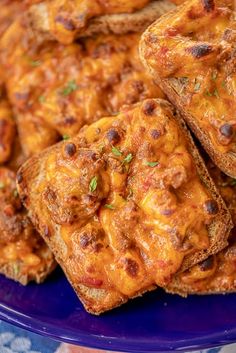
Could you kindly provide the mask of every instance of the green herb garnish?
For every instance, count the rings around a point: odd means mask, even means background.
[[[40,66],[41,62],[38,60],[32,60],[30,63],[30,64],[32,67],[36,67]]]
[[[122,156],[122,152],[117,148],[113,146],[112,148],[112,152],[114,155],[119,157]]]
[[[79,85],[77,85],[75,80],[70,80],[72,81],[69,81],[65,87],[61,90],[61,94],[64,96],[68,96],[69,95],[76,90],[77,90],[78,86]]]
[[[159,162],[148,162],[145,164],[151,167],[155,167],[160,164],[159,163]]]
[[[195,82],[194,91],[194,92],[198,92],[200,89],[201,85],[198,81],[196,84]]]
[[[218,74],[218,73],[219,72],[215,71],[213,73],[212,71],[212,76],[211,77],[214,82],[217,78]]]
[[[94,176],[91,180],[89,186],[89,188],[90,192],[94,192],[97,188],[98,180],[97,176]]]
[[[222,81],[221,85],[225,90],[226,88],[226,82],[224,81]]]
[[[14,275],[17,276],[19,274],[20,268],[19,264],[15,263],[14,262],[13,267]]]
[[[205,94],[210,97],[212,97],[212,93],[208,90],[206,90]]]
[[[39,96],[38,100],[40,103],[44,103],[46,101],[46,97],[44,95],[40,95],[42,96]]]
[[[17,198],[19,194],[18,193],[17,189],[14,189],[13,194],[14,197]]]
[[[108,209],[114,210],[115,208],[113,205],[109,204],[105,204],[104,207]]]
[[[132,161],[133,157],[132,153],[129,153],[124,159],[122,163],[123,164],[128,164]]]
[[[68,134],[67,136],[66,134],[62,136],[63,140],[68,140],[70,138]]]
[[[216,88],[213,92],[213,96],[216,96],[214,97],[219,98],[219,93],[217,89]]]

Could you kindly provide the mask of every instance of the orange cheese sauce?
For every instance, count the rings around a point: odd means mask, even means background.
[[[231,291],[235,288],[236,282],[236,233],[234,228],[230,237],[230,244],[227,248],[216,255],[209,258],[200,264],[195,266],[178,277],[181,282],[186,285],[189,293],[196,292],[198,293],[211,291],[216,292]],[[235,180],[225,175],[216,167],[209,162],[209,170],[215,182],[231,213],[234,224],[236,224],[236,184]]]
[[[15,136],[16,131],[15,127],[15,123],[13,118],[13,114],[10,106],[8,102],[5,98],[0,98],[0,165],[6,162],[10,159],[12,151],[12,148]]]
[[[172,110],[167,102],[150,99],[124,110],[118,116],[101,119],[89,126],[82,129],[78,136],[55,146],[39,158],[40,170],[32,185],[24,187],[24,179],[20,181],[19,185],[26,207],[30,208],[44,237],[60,237],[65,245],[61,251],[60,262],[73,282],[90,287],[109,289],[124,296],[133,296],[141,290],[156,284],[162,286],[166,285],[181,266],[186,256],[210,246],[208,229],[217,211],[216,201],[212,200],[200,179],[190,152],[188,143],[172,114]],[[214,209],[213,214],[208,207],[209,203]]]
[[[125,104],[131,104],[149,97],[163,97],[162,93],[145,71],[140,61],[138,53],[138,44],[140,35],[132,34],[125,36],[102,36],[66,46],[51,41],[42,45],[31,31],[27,31],[27,26],[16,21],[4,35],[0,43],[0,54],[4,70],[7,74],[5,78],[8,96],[16,114],[21,143],[26,155],[34,154],[55,143],[64,136],[74,136],[84,124],[89,124],[104,116],[114,114]]]
[[[151,1],[149,0],[102,0],[104,1],[96,0],[53,0],[44,2],[45,10],[45,16],[48,16],[47,21],[49,22],[50,32],[56,39],[64,44],[68,44],[73,42],[77,34],[83,31],[86,27],[89,20],[95,17],[108,14],[131,13],[142,8]]]
[[[148,41],[144,56],[153,71],[163,80],[167,79],[178,80],[179,84],[176,88],[180,101],[184,108],[197,122],[199,127],[209,137],[215,148],[220,152],[224,153],[235,150],[235,139],[236,121],[234,117],[236,108],[235,89],[236,77],[234,67],[234,46],[236,22],[234,18],[234,13],[231,9],[233,1],[218,1],[206,2],[199,0],[186,1],[171,17],[161,19],[149,29],[146,39]]]

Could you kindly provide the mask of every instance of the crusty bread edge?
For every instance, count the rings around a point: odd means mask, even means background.
[[[142,9],[137,11],[133,13],[127,13],[106,15],[95,17],[88,21],[87,27],[83,33],[78,33],[77,38],[86,37],[96,35],[101,33],[104,34],[125,34],[129,32],[141,32],[149,25],[162,15],[175,7],[175,5],[167,0],[154,0]],[[30,22],[33,28],[47,36],[47,39],[54,39],[49,33],[49,22],[46,15],[42,16],[47,10],[44,3],[40,3],[31,6],[29,10],[29,16]]]
[[[192,288],[191,285],[184,285],[179,279],[175,278],[171,284],[167,287],[165,289],[166,292],[172,294],[177,294],[183,297],[187,297],[189,295],[209,295],[226,294],[235,293],[236,291],[236,286],[222,286],[219,288],[214,287],[216,286],[209,287],[208,289],[200,290],[202,289],[197,290]]]

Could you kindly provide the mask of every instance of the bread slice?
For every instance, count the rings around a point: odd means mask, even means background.
[[[102,119],[91,125],[82,129],[78,136],[53,146],[28,160],[18,171],[18,188],[22,201],[28,210],[32,221],[54,254],[76,292],[87,310],[96,315],[120,305],[130,299],[156,287],[167,285],[176,272],[182,271],[224,248],[232,225],[230,214],[216,189],[183,121],[179,115],[174,116],[172,107],[166,100],[149,99],[125,108],[116,116]]]
[[[180,112],[187,123],[211,158],[220,169],[230,176],[236,177],[235,125],[232,119],[236,106],[236,102],[231,86],[234,80],[234,68],[235,54],[234,45],[235,33],[234,29],[235,24],[234,13],[230,8],[229,1],[225,0],[206,2],[199,0],[190,0],[162,17],[149,27],[143,35],[140,44],[140,54],[143,62],[169,99]]]
[[[235,272],[236,254],[236,228],[234,227],[231,233],[229,241],[229,246],[217,254],[210,257],[201,263],[176,276],[166,290],[172,293],[177,293],[183,296],[187,296],[189,294],[212,294],[236,292],[236,276]],[[231,214],[233,221],[235,227],[236,224],[236,184],[234,179],[228,177],[215,166],[212,162],[208,161],[208,169],[226,204]]]
[[[0,167],[0,174],[0,235],[0,273],[24,285],[32,281],[40,283],[55,269],[56,263],[53,255],[43,240],[33,227],[32,224],[20,202],[19,197],[16,191],[15,178],[15,173],[6,167]]]
[[[48,38],[56,38],[65,44],[69,44],[76,38],[85,37],[102,33],[107,34],[113,33],[116,34],[125,34],[129,32],[142,32],[145,28],[159,17],[174,7],[174,5],[167,0],[158,0],[156,1],[152,1],[142,9],[131,13],[124,13],[104,15],[91,18],[87,22],[85,27],[79,30],[75,29],[73,31],[69,30],[63,29],[64,32],[61,36],[60,33],[54,33],[50,27],[50,23],[48,9],[46,3],[42,2],[34,5],[30,8],[29,13],[31,19],[32,27],[44,34]],[[75,20],[73,27],[77,28],[76,20],[76,16],[74,16]],[[67,17],[67,22],[71,19],[69,15]]]

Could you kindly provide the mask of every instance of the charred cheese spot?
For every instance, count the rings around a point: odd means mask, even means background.
[[[148,116],[152,116],[154,113],[156,106],[156,105],[155,101],[151,100],[147,100],[143,105],[143,110],[144,114]]]
[[[208,55],[212,52],[212,46],[207,44],[199,44],[192,47],[186,49],[194,58],[198,59]]]
[[[203,271],[207,271],[211,269],[212,269],[212,268],[214,265],[214,258],[215,257],[211,256],[209,257],[199,265],[201,270]]]
[[[214,200],[210,200],[206,201],[206,202],[204,206],[205,208],[208,213],[213,215],[217,214],[219,210],[217,202]]]
[[[214,10],[215,8],[215,0],[202,0],[202,2],[204,9],[206,12],[210,12]]]
[[[74,31],[76,28],[76,27],[71,19],[61,16],[63,15],[59,15],[55,17],[55,22],[61,24],[66,30],[70,31]]]
[[[70,157],[74,156],[74,155],[76,152],[76,145],[73,143],[69,143],[65,145],[65,151],[66,155],[68,155]]]
[[[231,125],[227,123],[226,123],[220,127],[220,132],[224,137],[228,138],[232,138],[233,134],[234,134],[234,130],[232,126],[233,125]]]

